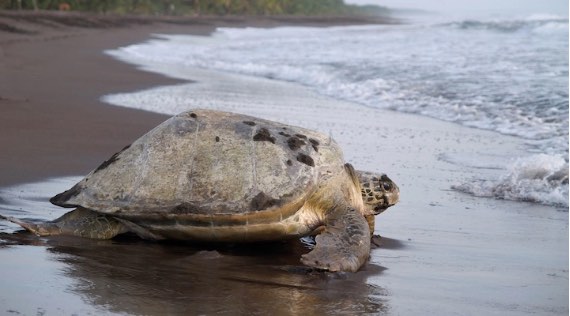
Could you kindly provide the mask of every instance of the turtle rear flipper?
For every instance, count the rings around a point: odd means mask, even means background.
[[[63,215],[59,218],[53,221],[42,223],[33,223],[10,217],[0,217],[17,224],[29,231],[39,236],[66,235],[83,237],[97,239],[110,239],[119,234],[129,231],[123,224],[112,217],[108,216],[80,207]]]
[[[370,248],[370,231],[368,223],[360,212],[352,208],[345,207],[336,209],[330,214],[326,218],[324,231],[316,237],[316,247],[310,252],[302,256],[301,262],[306,265],[319,269],[327,270],[332,272],[341,271],[355,272],[365,263],[369,256]]]
[[[54,224],[50,222],[44,223],[36,223],[28,222],[12,217],[6,217],[0,215],[0,219],[9,221],[16,224],[29,231],[39,236],[57,235],[61,233],[59,233],[59,228]]]

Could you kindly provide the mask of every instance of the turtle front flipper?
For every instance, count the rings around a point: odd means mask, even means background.
[[[53,221],[42,223],[34,223],[28,222],[12,217],[0,217],[17,224],[29,231],[39,236],[66,235],[83,237],[97,239],[110,239],[119,234],[129,231],[122,223],[111,217],[80,207],[63,215],[59,218]]]
[[[305,265],[316,268],[334,272],[339,271],[356,272],[368,259],[370,251],[370,231],[368,223],[360,212],[352,208],[344,207],[337,208],[330,214],[326,218],[324,231],[316,237],[316,247],[310,252],[302,256],[301,261]]]

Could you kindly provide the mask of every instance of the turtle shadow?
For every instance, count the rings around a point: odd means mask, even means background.
[[[310,250],[299,241],[244,244],[192,244],[185,242],[149,242],[127,235],[110,240],[95,240],[73,237],[58,236],[39,238],[27,232],[19,231],[12,234],[0,234],[0,245],[7,247],[14,245],[44,246],[51,255],[47,258],[63,264],[62,274],[75,280],[73,288],[67,290],[79,295],[90,305],[102,307],[113,312],[135,314],[162,314],[166,305],[170,314],[231,314],[237,311],[247,314],[361,314],[365,313],[380,314],[387,312],[387,293],[381,286],[367,283],[368,278],[382,273],[384,268],[370,263],[357,273],[327,273],[302,266],[299,262],[300,255]]]
[[[385,236],[374,235],[372,239],[372,245],[373,249],[382,249],[399,250],[404,249],[408,247],[402,240],[384,237]]]

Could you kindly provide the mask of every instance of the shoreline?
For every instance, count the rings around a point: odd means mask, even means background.
[[[33,181],[58,176],[85,174],[112,154],[167,118],[163,115],[113,106],[100,101],[101,96],[128,91],[139,91],[148,88],[186,82],[140,70],[105,54],[104,51],[148,40],[154,33],[175,34],[208,35],[218,27],[272,27],[291,24],[325,26],[380,22],[379,20],[350,18],[338,21],[329,18],[293,17],[255,18],[239,17],[203,17],[187,19],[151,19],[144,24],[137,20],[122,27],[102,25],[87,27],[70,26],[26,21],[19,16],[30,18],[39,15],[66,16],[58,12],[51,13],[13,12],[0,11],[0,24],[42,33],[34,35],[0,31],[0,104],[2,111],[0,118],[0,147],[10,149],[7,154],[0,155],[0,187]],[[106,24],[123,17],[105,16]],[[72,13],[71,16],[85,16],[85,14]]]
[[[172,314],[232,314],[237,310],[243,313],[284,314],[293,312],[309,314],[355,314],[372,313],[381,315],[456,314],[472,315],[487,314],[516,315],[524,314],[561,315],[568,314],[568,213],[554,207],[527,203],[474,197],[449,189],[455,183],[476,176],[485,178],[502,172],[479,159],[524,153],[523,140],[418,115],[361,107],[321,95],[293,83],[194,69],[173,79],[157,73],[161,65],[143,67],[114,59],[102,51],[146,40],[154,33],[185,30],[188,35],[187,26],[152,26],[121,29],[85,31],[86,36],[57,37],[47,41],[3,43],[0,57],[22,53],[1,66],[16,75],[11,87],[0,84],[0,106],[8,116],[0,115],[0,143],[10,140],[15,151],[14,161],[0,155],[0,215],[34,219],[54,219],[68,210],[49,204],[49,197],[73,185],[79,176],[83,176],[109,156],[169,116],[102,103],[101,97],[153,103],[153,97],[181,95],[186,104],[201,104],[222,110],[231,110],[318,130],[332,135],[343,149],[347,160],[358,169],[385,172],[401,187],[401,202],[376,218],[376,232],[382,236],[380,247],[372,250],[369,263],[358,273],[337,275],[313,274],[294,269],[298,266],[299,249],[260,245],[243,250],[196,247],[190,244],[154,243],[131,239],[97,240],[74,238],[39,238],[19,231],[18,225],[0,221],[0,255],[3,259],[0,277],[11,291],[0,291],[0,302],[6,312],[87,314],[162,314],[166,305]],[[209,25],[193,29],[207,32]],[[74,52],[55,56],[53,52]],[[49,86],[38,85],[48,79]],[[30,94],[28,82],[35,88]]]

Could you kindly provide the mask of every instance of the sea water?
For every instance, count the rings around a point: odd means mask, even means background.
[[[497,179],[468,179],[452,188],[476,195],[568,206],[568,18],[549,15],[533,15],[520,17],[501,17],[424,22],[399,25],[373,25],[323,28],[283,27],[270,29],[250,28],[220,28],[210,37],[197,37],[181,35],[161,35],[153,40],[107,52],[115,57],[142,65],[159,63],[166,72],[179,77],[185,67],[206,69],[289,82],[305,86],[323,95],[353,102],[355,107],[364,106],[418,114],[471,127],[490,130],[524,139],[528,145],[526,157],[512,157],[510,164],[501,166],[505,174]],[[175,114],[178,108],[176,102],[165,101],[177,95],[154,95],[146,110]],[[125,106],[132,106],[123,96],[105,96],[107,102]]]

